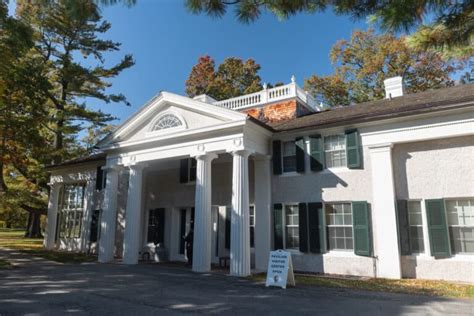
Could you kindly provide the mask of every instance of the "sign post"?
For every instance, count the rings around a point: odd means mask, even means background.
[[[295,281],[292,263],[291,257],[291,253],[281,250],[277,250],[275,251],[271,251],[270,254],[267,272],[266,286],[275,286],[280,287],[286,289],[287,283],[295,287]]]

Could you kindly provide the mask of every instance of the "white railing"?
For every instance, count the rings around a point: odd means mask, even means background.
[[[268,89],[267,89],[265,84],[264,89],[258,92],[233,98],[215,102],[214,105],[223,107],[234,110],[239,110],[247,108],[260,106],[265,104],[292,98],[298,98],[306,105],[314,111],[320,111],[325,108],[322,104],[318,104],[311,95],[298,86],[295,82],[294,77],[292,77],[292,82],[289,84]]]

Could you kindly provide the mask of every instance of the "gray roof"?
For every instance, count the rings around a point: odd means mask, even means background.
[[[466,84],[447,88],[444,88],[406,95],[405,96],[362,103],[354,105],[337,107],[324,111],[311,114],[287,121],[268,123],[276,132],[280,132],[305,128],[311,128],[326,127],[371,121],[403,116],[419,114],[466,106],[474,107],[474,84]]]

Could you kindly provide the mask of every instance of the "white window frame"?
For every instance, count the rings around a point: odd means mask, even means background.
[[[60,215],[60,222],[58,227],[59,229],[59,238],[73,239],[77,239],[82,238],[83,234],[82,233],[84,223],[85,209],[85,194],[86,184],[82,182],[75,183],[64,183],[61,188],[60,203],[59,211]],[[65,209],[65,200],[64,202],[65,194],[65,190],[66,186],[81,187],[82,189],[82,202],[81,207],[78,207]],[[80,220],[78,220],[78,213],[81,213]],[[78,231],[80,233],[76,236],[75,232]],[[77,231],[77,226],[77,224],[79,227]],[[64,226],[64,232],[63,229],[63,224]]]
[[[250,204],[249,207],[249,227],[252,228],[253,226],[254,236],[254,246],[255,244],[255,232],[256,214],[255,206],[254,204]],[[253,225],[251,222],[251,218],[253,218]],[[251,214],[251,210],[253,210],[253,215]],[[252,249],[255,248],[251,246],[251,250]],[[251,239],[250,235],[249,238],[250,239]],[[251,243],[249,244],[251,245]],[[250,240],[249,241],[250,243]]]
[[[282,174],[289,175],[294,175],[298,174],[296,170],[297,168],[296,163],[297,165],[296,158],[296,143],[294,139],[292,140],[281,140],[281,166]],[[285,156],[284,153],[284,148],[286,143],[292,143],[294,147],[295,151],[294,158],[295,156],[295,170],[289,171],[285,171],[284,164],[284,158],[287,157],[293,157],[291,156]]]
[[[324,235],[325,247],[328,253],[354,253],[354,235],[353,220],[352,203],[349,201],[328,201],[323,203],[324,217]],[[350,226],[348,225],[329,225],[327,218],[326,207],[329,205],[333,205],[335,204],[348,204],[350,208],[351,221],[351,225],[350,225],[352,233],[352,249],[331,249],[329,243],[329,227],[340,227],[345,228]],[[346,212],[342,214],[347,214]],[[344,215],[343,216],[344,219]]]
[[[286,219],[286,207],[289,206],[295,206],[298,211],[298,217],[299,215],[299,203],[293,202],[288,202],[290,203],[286,203],[282,204],[282,217],[283,237],[283,249],[290,251],[297,252],[299,252],[299,244],[300,240],[299,231],[299,220],[297,225],[291,225],[291,227],[297,227],[298,229],[298,247],[296,248],[287,248],[287,239],[286,226],[287,228]]]
[[[152,121],[149,126],[148,131],[146,134],[146,137],[160,135],[174,132],[187,129],[187,125],[186,122],[182,116],[178,113],[174,111],[166,111],[162,113],[161,113],[155,118]],[[181,125],[174,127],[157,130],[154,130],[155,125],[164,117],[168,115],[171,115],[177,118],[181,123]]]
[[[411,255],[417,256],[418,255],[425,255],[427,252],[427,244],[425,236],[425,230],[428,229],[425,224],[425,220],[423,214],[424,211],[423,204],[422,200],[407,200],[407,208],[408,222],[409,228],[411,231],[411,227],[421,227],[422,229],[422,235],[423,247],[424,251],[422,252],[416,252],[412,250],[411,251]],[[420,213],[419,215],[421,220],[421,224],[419,225],[415,225],[411,223],[410,216],[410,209],[409,204],[412,203],[418,203],[420,207]],[[411,232],[410,234],[409,241],[410,245],[410,249],[412,249],[412,241]]]
[[[469,227],[467,228],[474,227],[474,226],[466,225],[450,225],[449,220],[449,214],[447,205],[449,201],[450,202],[454,201],[458,202],[462,200],[466,200],[470,202],[470,201],[474,199],[473,197],[463,197],[459,198],[450,198],[444,199],[445,206],[446,223],[448,231],[449,245],[451,252],[452,256],[473,256],[474,252],[459,252],[455,253],[452,244],[450,229],[450,227]],[[470,207],[474,207],[474,205],[470,205]]]
[[[346,149],[347,147],[345,134],[343,133],[330,133],[332,134],[323,135],[323,141],[324,161],[324,168],[327,169],[347,169],[347,154]],[[340,166],[328,166],[327,160],[328,154],[328,153],[339,152],[337,151],[341,151],[343,152],[345,164]],[[327,150],[326,147],[326,140],[330,138],[336,136],[345,138],[344,139],[344,148],[342,149],[335,149]]]

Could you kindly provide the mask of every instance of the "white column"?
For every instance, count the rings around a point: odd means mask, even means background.
[[[193,259],[192,270],[196,272],[206,272],[210,271],[211,265],[211,199],[212,190],[211,171],[212,160],[216,158],[217,154],[207,154],[205,155],[200,155],[195,157],[197,161],[196,187],[195,196],[195,218],[194,229],[193,252]]]
[[[268,257],[271,250],[271,171],[270,156],[263,156],[259,157],[255,157],[254,163],[255,211],[255,267],[257,271],[266,271],[268,263]]]
[[[373,194],[372,217],[373,221],[375,248],[375,255],[377,258],[377,277],[392,278],[398,279],[401,278],[401,271],[400,256],[398,240],[397,219],[395,205],[395,194],[391,150],[393,144],[384,144],[375,146],[369,148],[370,152],[372,175],[372,186]]]
[[[237,151],[233,153],[233,171],[232,202],[231,225],[230,265],[230,274],[234,276],[247,276],[251,274],[250,257],[250,242],[249,219],[249,189],[248,160],[249,152],[245,151]]]
[[[129,180],[128,193],[125,219],[126,217],[125,225],[125,229],[123,247],[123,262],[126,264],[138,264],[138,257],[140,241],[142,206],[142,184],[144,164],[130,165]]]
[[[106,185],[101,218],[101,229],[99,245],[99,262],[106,263],[113,260],[115,251],[115,235],[117,211],[117,201],[118,187],[119,169],[118,165],[107,169]]]
[[[59,193],[61,185],[59,183],[50,184],[50,192],[48,205],[47,222],[44,243],[44,247],[49,250],[53,249],[55,246],[55,240],[57,221]]]
[[[96,183],[95,179],[89,179],[86,185],[84,199],[84,213],[82,226],[81,233],[81,251],[86,252],[88,251],[90,236],[90,230],[91,220],[93,209],[92,210],[93,204],[93,197]]]

